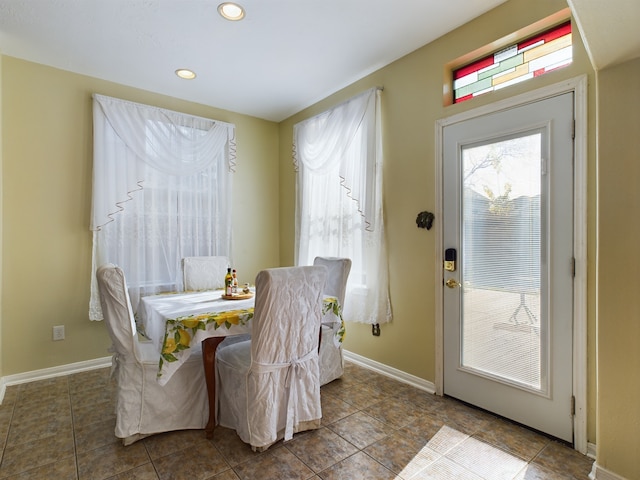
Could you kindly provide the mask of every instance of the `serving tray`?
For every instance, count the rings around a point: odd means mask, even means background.
[[[223,294],[221,298],[225,299],[226,300],[240,300],[252,298],[254,294],[252,292],[248,293],[239,293],[232,295],[227,295]]]

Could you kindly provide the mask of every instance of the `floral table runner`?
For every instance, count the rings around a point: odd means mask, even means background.
[[[342,315],[342,310],[337,298],[333,297],[325,297],[323,300],[323,315],[331,314],[334,315],[336,320],[333,322],[334,338],[334,342],[337,347],[340,347],[343,342],[346,332],[344,321]]]

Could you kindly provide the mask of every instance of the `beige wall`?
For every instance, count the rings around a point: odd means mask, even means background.
[[[640,222],[637,217],[640,210],[640,84],[640,58],[605,70],[598,73],[598,277],[598,324],[597,328],[598,366],[597,463],[602,467],[630,479],[640,479],[640,305],[638,298],[640,283],[638,272],[640,265]]]
[[[4,56],[1,58],[2,116],[3,203],[2,218],[3,231],[1,317],[2,337],[0,362],[4,376],[108,356],[109,340],[103,323],[88,321],[89,278],[91,261],[91,236],[88,226],[90,217],[92,161],[92,124],[91,93],[98,93],[233,123],[236,127],[238,166],[234,181],[234,261],[242,281],[252,282],[259,269],[279,265],[278,236],[278,129],[275,123],[174,99]],[[52,326],[62,324],[66,326],[66,341],[52,342]]]
[[[592,262],[595,257],[595,158],[594,73],[578,34],[574,34],[574,56],[572,66],[458,105],[443,107],[443,65],[473,50],[566,8],[564,1],[531,2],[526,0],[512,0],[503,5],[290,118],[280,124],[281,186],[281,222],[280,255],[283,263],[293,263],[295,178],[291,158],[292,127],[295,123],[320,112],[372,86],[384,86],[382,97],[382,114],[384,137],[384,205],[389,256],[390,292],[394,318],[392,323],[381,326],[381,337],[372,337],[370,325],[348,324],[345,349],[427,380],[435,382],[435,277],[440,265],[435,265],[435,241],[440,232],[439,218],[430,231],[416,228],[415,219],[420,210],[435,210],[435,123],[439,119],[529,90],[586,74],[589,82],[589,142],[588,257]],[[589,272],[588,330],[589,334],[588,441],[595,442],[595,294],[595,263],[591,262]]]

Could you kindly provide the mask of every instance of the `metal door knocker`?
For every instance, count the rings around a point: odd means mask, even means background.
[[[419,228],[425,228],[430,231],[435,217],[433,213],[426,211],[424,211],[419,213],[416,219],[416,223]]]

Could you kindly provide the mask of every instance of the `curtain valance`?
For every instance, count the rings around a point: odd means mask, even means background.
[[[347,189],[349,196],[358,204],[358,210],[364,218],[369,232],[375,228],[375,216],[376,194],[375,182],[376,174],[376,92],[380,89],[376,87],[370,89],[327,111],[294,125],[294,144],[293,161],[297,172],[301,164],[309,171],[319,175],[327,174],[338,168],[342,186]]]
[[[215,167],[223,156],[230,172],[235,171],[235,125],[105,96],[93,94],[94,106],[94,200],[92,210],[91,229],[96,231],[111,220],[111,216],[122,209],[122,204],[130,198],[132,192],[142,188],[144,166],[139,161],[163,174],[182,177],[190,176]],[[106,144],[104,138],[115,138],[120,141]],[[101,135],[105,129],[111,130],[111,135]],[[122,155],[117,153],[116,149],[123,149]]]

